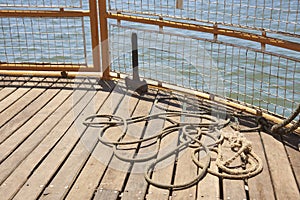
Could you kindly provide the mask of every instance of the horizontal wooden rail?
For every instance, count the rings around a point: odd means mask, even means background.
[[[90,16],[90,12],[88,11],[73,11],[75,10],[69,11],[62,10],[58,11],[53,11],[35,10],[0,10],[0,17],[79,17]]]
[[[216,35],[221,35],[238,38],[257,42],[263,45],[270,45],[279,47],[300,52],[300,44],[280,39],[268,37],[265,35],[261,35],[244,32],[240,31],[221,28],[214,26],[210,26],[198,25],[180,22],[169,21],[161,19],[147,18],[116,13],[106,13],[106,17],[111,19],[115,19],[121,21],[123,20],[126,21],[141,23],[153,25],[157,25],[160,27],[169,27],[197,31],[209,33]]]
[[[72,71],[79,72],[77,71],[86,72],[95,72],[99,71],[99,70],[93,67],[90,68],[84,65],[80,65],[64,64],[55,64],[31,63],[0,63],[0,70],[26,70],[45,71]]]

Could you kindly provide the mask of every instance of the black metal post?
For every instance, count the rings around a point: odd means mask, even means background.
[[[138,62],[138,46],[137,35],[136,33],[132,33],[132,39],[131,37],[132,47],[132,58],[133,74],[133,80],[139,80]]]

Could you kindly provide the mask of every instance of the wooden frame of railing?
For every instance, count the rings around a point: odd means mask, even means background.
[[[1,69],[4,70],[29,70],[50,71],[48,70],[57,71],[65,70],[68,71],[83,71],[98,72],[102,71],[102,76],[105,80],[110,78],[110,62],[109,53],[108,30],[107,23],[108,19],[114,19],[120,21],[126,21],[145,24],[156,25],[160,28],[167,27],[191,30],[213,34],[215,40],[220,35],[222,35],[242,39],[260,43],[263,51],[266,45],[270,45],[296,51],[300,52],[300,44],[285,40],[276,38],[268,37],[266,32],[263,30],[261,35],[229,29],[221,28],[216,24],[212,26],[199,25],[180,22],[167,21],[160,17],[158,19],[133,16],[126,14],[107,12],[107,0],[89,0],[89,11],[73,10],[65,10],[62,8],[57,11],[35,10],[0,10],[0,17],[77,17],[90,17],[90,24],[92,45],[93,63],[93,68],[85,67],[81,65],[63,65],[49,64],[17,63],[0,63]],[[98,25],[98,18],[100,23],[100,32]]]
[[[99,32],[98,21],[97,0],[89,0],[89,11],[73,10],[64,10],[62,7],[59,11],[36,10],[0,10],[0,17],[32,17],[30,18],[38,17],[45,18],[58,17],[62,18],[67,17],[90,17],[91,38],[92,48],[93,64],[93,68],[89,68],[82,65],[59,64],[29,63],[0,63],[0,70],[22,70],[45,71],[72,71],[95,72],[100,72],[100,51]]]

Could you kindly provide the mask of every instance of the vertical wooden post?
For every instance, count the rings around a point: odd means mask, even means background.
[[[264,51],[265,51],[266,47],[266,44],[261,42],[261,50]],[[266,32],[264,29],[262,32],[262,36],[265,37],[266,37]]]
[[[213,36],[214,41],[217,41],[218,39],[218,33],[217,35],[218,31],[218,25],[219,24],[215,23],[213,25],[214,30],[213,31],[214,35]]]
[[[183,0],[176,0],[176,9],[183,9]]]
[[[99,6],[100,25],[101,46],[102,63],[103,79],[109,79],[110,77],[110,67],[109,48],[108,35],[107,20],[106,1],[107,0],[98,0]]]
[[[92,48],[93,63],[94,67],[94,71],[99,72],[100,72],[100,54],[99,35],[98,22],[97,5],[96,0],[89,0],[90,19],[91,32]]]

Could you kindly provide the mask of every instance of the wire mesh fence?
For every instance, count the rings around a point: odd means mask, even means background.
[[[68,64],[87,65],[87,43],[86,45],[84,22],[83,18],[19,18],[0,18],[0,47],[0,57],[2,63],[39,63],[62,64]]]
[[[234,100],[249,106],[256,106],[274,114],[287,117],[296,108],[300,98],[300,60],[290,57],[232,44],[207,39],[195,38],[177,34],[157,31],[152,31],[111,24],[110,27],[110,42],[112,62],[112,71],[130,74],[132,73],[131,56],[131,33],[136,32],[138,36],[138,43],[140,75],[147,78],[173,84],[182,87],[205,92]]]
[[[140,15],[158,16],[168,18],[172,20],[191,20],[195,21],[221,24],[230,26],[243,27],[249,29],[262,30],[279,33],[293,34],[300,37],[300,25],[299,20],[300,0],[265,0],[261,1],[255,0],[186,0],[143,0],[139,1],[127,0],[109,0],[109,7],[110,11],[114,11]]]
[[[37,0],[13,0],[14,1],[8,0],[0,0],[0,7],[19,7],[38,8],[82,8],[82,0]]]
[[[56,16],[38,17],[33,15],[39,11],[41,13],[50,11],[63,12],[63,8],[71,9],[75,8],[79,12],[84,11],[89,12],[89,2],[80,0],[43,0],[39,1],[27,0],[16,0],[14,1],[0,0],[0,9],[4,11],[19,11],[13,16],[9,16],[1,15],[0,20],[0,63],[6,63],[11,65],[16,64],[30,64],[30,68],[35,69],[42,69],[42,64],[53,65],[62,65],[72,67],[72,65],[77,66],[92,67],[92,53],[90,20],[89,16]],[[28,13],[25,17],[21,13]]]

